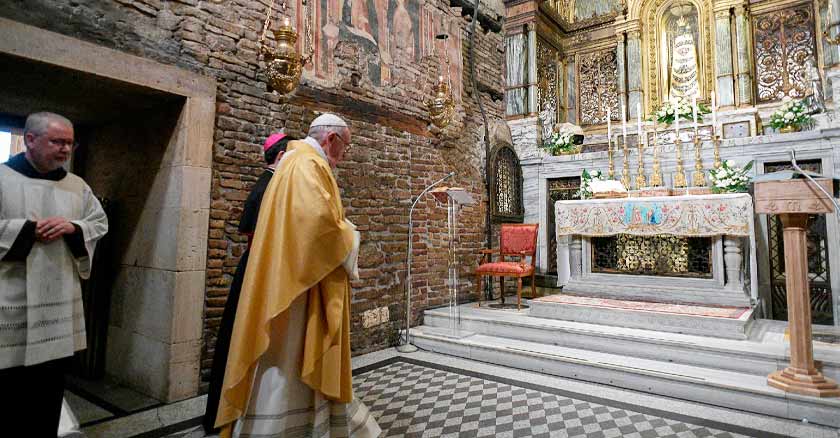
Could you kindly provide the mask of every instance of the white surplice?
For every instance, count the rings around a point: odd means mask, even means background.
[[[56,216],[64,217],[79,227],[83,233],[86,256],[75,258],[66,243],[60,240],[49,243],[35,242],[25,261],[0,261],[0,369],[37,364],[70,356],[86,347],[86,341],[80,279],[88,278],[91,271],[91,263],[96,243],[108,230],[107,218],[100,204],[87,184],[79,177],[69,173],[59,181],[30,178],[4,165],[0,165],[0,258],[4,257],[17,239],[27,220],[35,221]]]

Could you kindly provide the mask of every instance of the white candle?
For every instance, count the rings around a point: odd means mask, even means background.
[[[607,118],[608,138],[608,142],[610,142],[611,138],[611,109],[609,108],[607,108]]]
[[[622,129],[623,139],[626,145],[627,130],[626,121],[626,108],[624,103],[622,103]]]
[[[640,103],[637,103],[637,126],[638,144],[641,145],[644,143],[643,138],[642,129],[641,112],[641,108]]]
[[[698,112],[696,95],[692,97],[692,102],[693,120],[695,132],[697,131],[698,127],[698,116],[697,112]]]
[[[672,100],[672,105],[674,109],[675,131],[677,140],[679,137],[679,121],[680,119],[679,114],[679,110],[677,106],[677,102],[676,100]]]
[[[711,100],[712,122],[712,131],[713,135],[714,135],[716,128],[717,123],[716,114],[716,92],[713,91],[711,95]]]

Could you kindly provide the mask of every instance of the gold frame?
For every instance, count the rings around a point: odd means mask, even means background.
[[[698,11],[698,22],[700,37],[698,58],[700,62],[699,68],[701,101],[705,101],[710,90],[714,90],[714,50],[715,41],[710,30],[714,28],[713,0],[652,0],[644,3],[640,11],[644,28],[642,40],[642,62],[644,71],[648,72],[648,82],[645,90],[645,112],[650,115],[661,103],[662,92],[661,88],[658,29],[664,12],[674,3],[678,2],[682,3],[687,2],[691,3]]]

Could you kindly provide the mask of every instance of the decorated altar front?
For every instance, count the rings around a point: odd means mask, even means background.
[[[629,299],[642,299],[660,302],[681,302],[744,307],[751,307],[757,300],[757,271],[753,203],[749,194],[715,194],[703,195],[558,201],[555,205],[558,283],[567,291],[589,295]],[[711,237],[711,272],[709,278],[697,278],[662,275],[632,275],[624,273],[606,273],[593,271],[594,257],[592,238],[618,235],[643,236],[652,239],[663,235],[685,237]],[[639,252],[660,251],[661,247],[642,244],[633,250],[633,255],[639,258]],[[748,265],[744,264],[743,250],[747,252]]]

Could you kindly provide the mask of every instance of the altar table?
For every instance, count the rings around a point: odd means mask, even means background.
[[[755,233],[755,215],[751,196],[745,193],[729,194],[599,199],[559,201],[555,203],[555,217],[557,240],[558,285],[564,286],[569,282],[571,270],[570,265],[569,245],[559,244],[570,236],[577,235],[590,237],[622,234],[649,236],[665,234],[686,237],[701,237],[722,236],[749,237],[749,285],[751,298],[757,301],[757,273]]]

